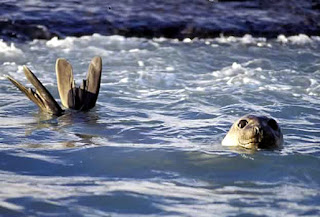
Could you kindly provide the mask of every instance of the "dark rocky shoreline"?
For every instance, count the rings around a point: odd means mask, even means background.
[[[15,0],[9,0],[0,4],[0,38],[9,41],[23,41],[37,39],[49,39],[55,36],[62,38],[68,36],[81,36],[96,33],[104,35],[112,35],[116,34],[131,37],[144,37],[148,38],[159,37],[176,38],[180,39],[187,38],[214,38],[221,34],[239,36],[250,34],[257,37],[275,38],[280,34],[289,35],[303,34],[312,35],[320,35],[320,0],[310,0],[301,1],[271,0],[222,0],[218,1],[198,0],[185,0],[165,1],[155,0],[145,1],[141,0],[103,1],[94,0],[86,2],[78,0],[51,1],[43,0],[41,6]]]

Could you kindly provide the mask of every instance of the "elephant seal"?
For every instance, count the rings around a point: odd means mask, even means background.
[[[283,135],[280,127],[277,122],[273,118],[269,118],[265,116],[246,115],[242,117],[233,124],[229,131],[224,138],[222,142],[222,146],[234,146],[241,147],[249,149],[274,149],[281,148],[283,144]]]

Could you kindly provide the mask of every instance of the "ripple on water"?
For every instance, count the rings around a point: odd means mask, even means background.
[[[319,41],[316,37],[305,37],[300,35],[295,38],[280,36],[276,41],[249,36],[239,37],[223,37],[203,40],[195,39],[186,40],[127,38],[120,36],[104,36],[96,34],[91,36],[55,38],[48,41],[40,40],[12,45],[1,41],[0,46],[10,51],[10,55],[0,51],[0,159],[1,181],[0,201],[1,211],[10,216],[29,215],[63,214],[100,216],[105,215],[120,215],[137,216],[150,215],[191,216],[230,215],[275,216],[318,215],[320,173],[318,168],[319,160],[319,67],[318,55]],[[79,80],[85,76],[89,61],[94,55],[101,55],[103,60],[103,74],[101,90],[96,108],[89,112],[67,111],[62,117],[51,117],[43,114],[4,78],[7,73],[27,85],[20,69],[23,64],[30,66],[53,94],[58,99],[54,69],[56,57],[65,57],[73,64],[74,74]],[[278,120],[284,132],[285,144],[283,150],[253,152],[222,147],[220,142],[234,120],[247,113],[252,113],[272,116]]]

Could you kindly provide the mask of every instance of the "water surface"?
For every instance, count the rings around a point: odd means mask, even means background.
[[[0,42],[0,202],[0,216],[220,216],[320,216],[320,150],[319,146],[320,134],[320,38],[303,35],[290,37],[280,36],[276,39],[255,38],[249,35],[242,37],[221,37],[203,40],[198,39],[181,41],[161,38],[150,39],[140,38],[125,38],[121,36],[104,36],[96,34],[90,36],[68,37],[64,39],[38,40],[16,43]],[[89,61],[95,54],[103,58],[103,73],[101,89],[96,108],[89,112],[67,111],[62,117],[52,117],[38,111],[37,107],[5,79],[5,75],[9,75],[27,85],[21,68],[24,64],[31,68],[38,77],[58,100],[57,86],[54,69],[56,57],[64,57],[72,63],[78,84],[85,76]],[[285,142],[284,149],[277,151],[259,151],[254,153],[244,150],[235,150],[220,146],[221,141],[234,120],[247,113],[271,116],[278,120],[283,130]]]

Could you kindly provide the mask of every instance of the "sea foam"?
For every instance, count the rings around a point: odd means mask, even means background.
[[[12,60],[14,58],[22,58],[23,56],[23,51],[21,49],[17,48],[16,47],[14,43],[10,43],[10,45],[7,44],[7,43],[0,39],[0,60],[4,62]]]

